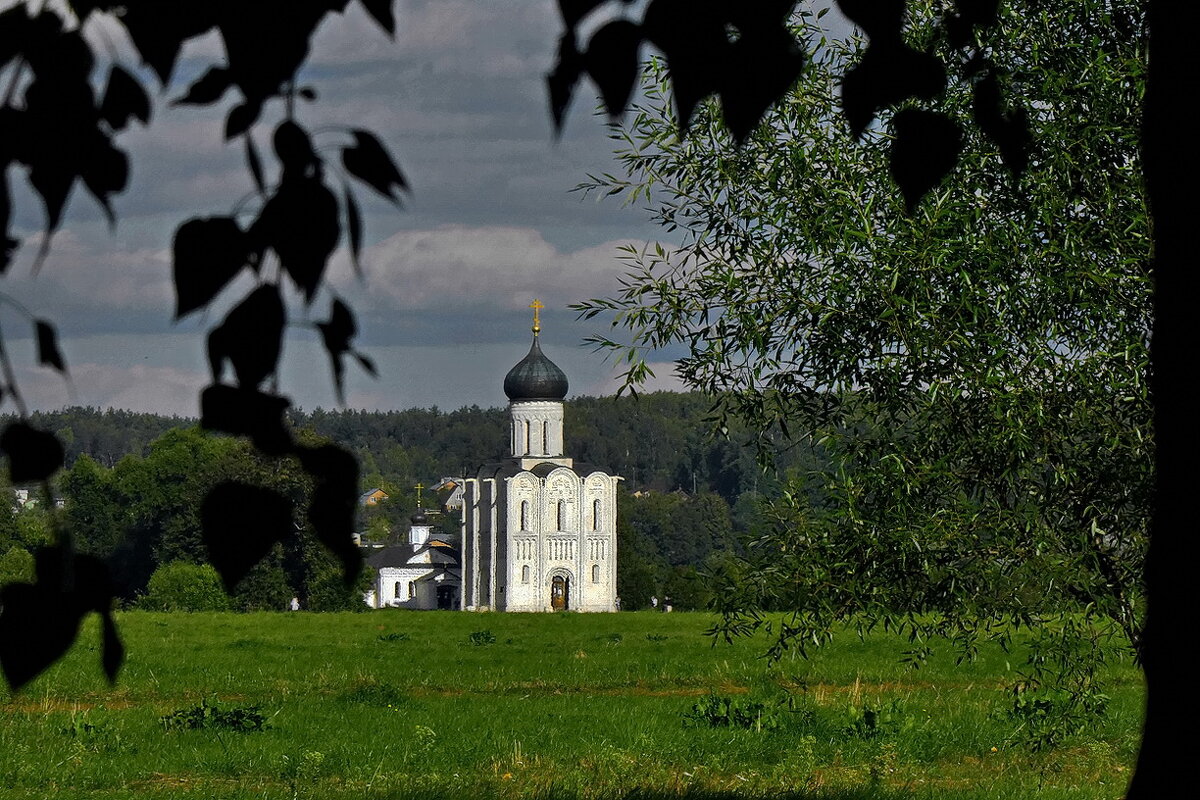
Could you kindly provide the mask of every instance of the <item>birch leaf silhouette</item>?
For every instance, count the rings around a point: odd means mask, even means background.
[[[254,389],[234,387],[222,384],[212,384],[201,392],[201,415],[200,424],[204,429],[248,437],[259,451],[267,455],[277,456],[289,453],[294,443],[292,437],[285,424],[284,415],[290,405],[288,398],[264,393]]]
[[[208,335],[208,355],[214,381],[219,383],[226,360],[232,364],[238,383],[243,388],[255,389],[276,369],[281,351],[286,312],[277,285],[266,284],[259,287],[229,313],[223,322]]]
[[[247,265],[250,247],[247,235],[232,217],[208,217],[188,220],[177,229],[172,245],[173,277],[176,296],[175,320],[207,305]]]
[[[107,566],[95,556],[70,554],[57,547],[39,549],[35,557],[35,583],[11,583],[0,589],[0,666],[11,689],[16,693],[66,652],[77,636],[83,615],[94,611],[102,615],[106,629],[102,642],[102,665],[110,682],[114,682],[123,659],[124,651],[111,616],[113,589]]]
[[[201,506],[201,520],[202,536],[210,561],[221,577],[226,590],[231,593],[255,565],[268,554],[275,544],[294,534],[295,528],[292,516],[292,503],[278,492],[229,480],[221,483],[209,491]]]
[[[123,130],[129,123],[129,119],[136,119],[143,125],[148,125],[151,117],[150,100],[140,82],[119,64],[112,64],[104,95],[99,109],[101,118],[115,131]]]
[[[318,538],[342,563],[344,584],[349,587],[357,580],[362,568],[362,557],[353,539],[359,470],[357,461],[351,453],[335,445],[323,445],[314,447],[297,447],[295,453],[304,469],[315,481],[307,516]]]
[[[372,188],[381,195],[396,204],[400,202],[397,192],[406,190],[408,186],[407,181],[382,143],[375,135],[368,131],[360,129],[354,129],[350,131],[354,139],[354,144],[342,149],[342,163],[349,173]]]
[[[53,433],[35,428],[24,422],[17,421],[9,424],[0,435],[0,451],[8,458],[11,483],[18,484],[46,480],[64,465],[65,453],[62,445]]]
[[[39,319],[35,321],[35,336],[37,344],[37,357],[39,364],[51,367],[64,375],[67,371],[66,365],[58,343],[57,331],[51,323],[45,320]]]

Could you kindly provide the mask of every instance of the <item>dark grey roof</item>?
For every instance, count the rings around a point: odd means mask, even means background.
[[[504,392],[511,401],[526,400],[563,400],[568,392],[568,381],[562,370],[545,356],[540,348],[539,337],[535,333],[529,353],[509,371],[504,380]]]
[[[388,546],[372,554],[366,558],[366,563],[373,568],[392,567],[404,567],[422,550],[432,545],[413,545],[409,543],[401,543]],[[413,564],[413,566],[428,566],[432,568],[457,567],[461,562],[461,553],[457,548],[441,546],[433,546],[432,564]]]

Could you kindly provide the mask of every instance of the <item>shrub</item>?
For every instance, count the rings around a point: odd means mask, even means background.
[[[209,729],[219,729],[245,733],[263,730],[267,725],[267,719],[260,711],[260,707],[253,705],[224,709],[203,699],[199,705],[176,710],[160,718],[160,722],[165,730],[182,729],[186,730]]]
[[[173,561],[158,567],[149,579],[147,594],[138,602],[139,607],[151,610],[170,611],[221,611],[230,609],[230,600],[223,590],[219,576],[211,565],[201,565],[180,561]]]
[[[34,560],[32,555],[22,547],[12,546],[0,559],[0,585],[16,582],[32,582],[34,578]]]
[[[758,701],[737,699],[712,693],[693,704],[692,709],[684,714],[685,724],[712,727],[732,727],[759,730],[773,730],[780,727],[781,721],[778,708],[770,708],[763,703]]]
[[[483,646],[492,644],[496,642],[496,636],[489,630],[474,631],[468,637],[470,644],[477,646]]]

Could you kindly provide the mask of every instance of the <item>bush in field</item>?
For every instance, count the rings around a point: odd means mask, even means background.
[[[0,585],[17,582],[32,582],[34,578],[34,560],[31,554],[23,548],[18,546],[12,546],[0,559]]]
[[[345,585],[340,567],[329,558],[309,569],[308,590],[306,608],[311,611],[365,611],[369,608],[363,600],[363,594],[375,582],[375,570],[369,567],[364,567],[362,576],[352,588]]]
[[[157,568],[150,578],[147,593],[139,602],[139,607],[150,610],[171,611],[220,611],[230,609],[230,601],[223,589],[218,574],[212,566],[194,564],[182,561],[173,561]]]
[[[690,710],[684,714],[685,724],[700,727],[729,727],[758,730],[774,730],[780,727],[781,721],[777,708],[772,708],[761,702],[747,699],[739,699],[712,693],[695,702]]]
[[[268,727],[268,721],[256,704],[229,708],[222,708],[214,702],[204,699],[200,704],[185,708],[178,709],[160,718],[160,723],[166,731],[180,730],[219,729],[245,733],[261,731]]]
[[[279,560],[281,555],[276,547],[276,553],[255,565],[237,585],[230,604],[234,610],[251,612],[258,611],[282,611],[287,609],[295,592]]]

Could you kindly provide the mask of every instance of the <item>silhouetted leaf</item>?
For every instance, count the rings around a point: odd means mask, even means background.
[[[310,168],[320,163],[308,134],[300,125],[291,120],[285,120],[278,125],[273,134],[273,147],[277,157],[285,169],[295,170],[305,175],[310,175]]]
[[[18,583],[4,586],[0,591],[0,662],[11,691],[17,692],[65,653],[77,636],[80,620],[72,608],[57,604],[48,605],[46,601],[56,599],[30,584]]]
[[[110,684],[114,684],[124,660],[125,652],[123,644],[118,633],[111,611],[109,611],[102,614],[102,666]]]
[[[395,31],[395,21],[393,9],[393,0],[360,0],[364,8],[389,35],[394,37]]]
[[[907,213],[912,214],[923,196],[938,184],[956,166],[962,143],[962,134],[958,126],[944,114],[909,108],[899,112],[891,119],[894,138],[890,155],[890,170],[904,197]]]
[[[227,117],[226,122],[224,138],[228,140],[244,133],[251,128],[261,114],[262,106],[261,102],[255,102],[248,100],[246,102],[235,106],[231,109]]]
[[[258,450],[267,455],[282,455],[291,451],[293,439],[285,424],[284,415],[290,404],[288,398],[263,393],[255,389],[245,389],[214,383],[201,392],[201,427],[208,430],[249,437]]]
[[[560,39],[554,68],[547,76],[547,87],[556,136],[560,133],[574,89],[584,68],[583,56],[579,53],[573,30],[569,30]]]
[[[6,64],[22,50],[26,43],[29,29],[31,25],[28,8],[22,4],[17,4],[0,12],[0,65]]]
[[[350,340],[357,334],[357,328],[351,311],[340,299],[334,299],[329,320],[317,323],[326,350],[330,358],[339,405],[344,403],[344,366],[342,358],[351,349]]]
[[[373,188],[380,194],[398,204],[400,200],[393,189],[402,191],[408,188],[406,180],[380,140],[371,132],[355,128],[351,132],[355,140],[354,145],[342,149],[342,158],[343,164],[349,173]]]
[[[837,0],[837,4],[842,13],[873,39],[880,38],[898,38],[902,27],[904,12],[905,0]]]
[[[108,137],[98,134],[88,137],[88,148],[81,165],[81,176],[87,189],[100,204],[112,226],[117,223],[109,202],[110,197],[125,190],[129,176],[129,162],[124,152],[116,148]]]
[[[855,138],[862,135],[879,110],[892,106],[910,98],[933,99],[944,89],[946,82],[945,68],[935,56],[915,51],[900,43],[871,43],[859,64],[847,71],[842,80],[841,94],[843,109]]]
[[[46,320],[38,319],[35,323],[35,335],[37,342],[38,360],[39,364],[49,366],[62,373],[67,373],[65,362],[59,347],[56,330],[54,326]]]
[[[230,312],[221,325],[210,333],[208,339],[208,354],[214,382],[220,382],[224,360],[231,362],[239,384],[243,388],[256,388],[276,369],[282,346],[282,340],[286,317],[284,306],[277,285],[265,284],[260,286]]]
[[[11,197],[7,169],[0,169],[0,275],[5,274],[11,262],[12,254],[19,245],[19,241],[9,236],[9,227],[11,220]]]
[[[374,361],[364,354],[355,351],[353,354],[365,371],[373,377],[378,377],[378,373]]]
[[[312,102],[318,99],[318,94],[314,88],[310,86],[302,86],[297,91],[297,95],[307,101]]]
[[[41,198],[45,209],[46,219],[45,232],[49,234],[57,230],[61,220],[61,215],[71,189],[77,176],[70,164],[64,158],[56,161],[48,158],[39,158],[29,171],[29,181],[34,190]]]
[[[988,73],[973,85],[973,118],[980,129],[997,147],[1005,164],[1014,175],[1019,177],[1027,166],[1033,138],[1029,128],[1028,115],[1025,109],[1018,109],[1014,112],[1005,113],[998,79],[994,73]]]
[[[345,585],[352,586],[362,569],[362,557],[353,539],[355,513],[358,487],[358,463],[351,453],[334,445],[324,445],[316,447],[298,447],[295,452],[304,470],[313,477],[314,487],[307,516],[318,538],[342,562]]]
[[[600,90],[609,117],[614,121],[621,117],[631,95],[640,70],[639,53],[642,38],[640,28],[632,22],[623,19],[613,21],[598,29],[590,40],[584,60],[588,72]]]
[[[91,555],[75,555],[56,547],[43,547],[35,553],[36,583],[13,583],[0,589],[0,661],[7,681],[15,693],[66,652],[77,636],[83,614],[95,611],[107,616],[111,613],[113,589],[106,564]],[[116,652],[110,653],[107,633],[102,666],[112,681],[120,665],[121,656],[118,638]]]
[[[52,433],[34,428],[24,422],[16,421],[8,424],[0,435],[0,451],[8,457],[11,482],[15,484],[44,480],[48,478],[63,466],[65,456],[63,447],[56,436]]]
[[[246,159],[256,188],[260,195],[265,198],[267,194],[262,163],[257,147],[251,135],[248,133],[244,136]]]
[[[246,235],[232,217],[191,218],[177,229],[172,246],[174,283],[177,301],[175,319],[180,318],[206,305],[226,286],[232,281],[247,263],[249,243]]]
[[[996,22],[999,0],[955,0],[955,13],[947,15],[944,23],[951,46],[961,48],[971,43],[973,36],[973,28],[977,26],[984,28],[989,27]]]
[[[642,25],[646,38],[663,52],[667,61],[680,130],[686,132],[696,105],[704,98],[718,90],[728,55],[729,43],[722,6],[714,0],[652,0],[645,13]]]
[[[264,206],[249,232],[253,246],[265,245],[273,249],[279,257],[283,268],[296,285],[304,291],[307,302],[311,302],[319,286],[330,255],[336,247],[340,234],[340,213],[336,197],[318,178],[290,178],[286,172],[277,191]]]
[[[746,29],[737,41],[729,46],[720,91],[724,121],[737,142],[741,143],[753,132],[770,106],[786,93],[799,76],[804,66],[804,53],[786,28],[781,24],[776,26]]]
[[[148,124],[151,116],[151,107],[149,98],[139,81],[119,65],[114,63],[111,68],[103,99],[100,108],[100,115],[114,131],[124,130],[130,119],[136,119],[144,125]]]
[[[179,53],[185,41],[203,34],[215,24],[218,3],[180,3],[157,0],[128,0],[122,4],[123,12],[116,17],[126,29],[144,61],[154,70],[163,86],[169,83]]]
[[[264,488],[228,481],[220,483],[210,490],[202,503],[200,512],[202,536],[211,563],[220,574],[226,590],[231,593],[255,565],[268,554],[275,544],[295,533],[291,503],[279,493]]]
[[[355,197],[348,186],[344,186],[344,197],[347,219],[347,229],[350,247],[351,262],[357,276],[361,279],[363,274],[360,258],[362,239],[362,223],[360,211]]]

